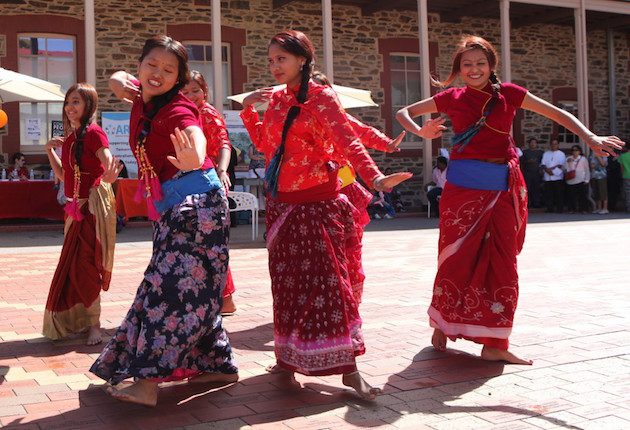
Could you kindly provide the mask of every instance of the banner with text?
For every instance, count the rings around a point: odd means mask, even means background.
[[[111,151],[113,155],[117,157],[125,163],[130,178],[136,178],[138,173],[137,163],[129,145],[129,128],[130,112],[102,112],[102,127],[108,137]]]

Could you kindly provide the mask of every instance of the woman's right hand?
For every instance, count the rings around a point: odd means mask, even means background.
[[[381,191],[390,192],[394,187],[412,177],[414,175],[409,172],[398,172],[386,176],[383,175],[375,179],[373,183],[373,188],[377,191]]]
[[[54,149],[62,146],[64,142],[65,138],[61,137],[55,137],[47,142],[45,145],[45,149],[48,150],[54,150]]]
[[[113,73],[109,80],[109,84],[110,88],[118,99],[127,103],[132,104],[134,99],[140,94],[140,88],[131,80],[132,76],[123,71]]]
[[[267,87],[265,88],[257,89],[247,96],[243,101],[242,106],[243,104],[243,109],[247,108],[251,105],[256,103],[260,103],[269,101],[274,91],[273,87]]]

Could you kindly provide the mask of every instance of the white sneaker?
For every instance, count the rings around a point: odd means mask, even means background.
[[[601,210],[599,209],[595,209],[597,210],[592,211],[592,214],[600,214],[601,212]]]
[[[380,220],[381,218],[382,217],[378,214],[375,214],[373,218],[377,220]]]
[[[601,210],[597,213],[602,214],[607,214],[611,213],[608,211],[610,210],[604,209]]]
[[[395,218],[393,216],[389,214],[385,214],[384,217],[384,219],[391,219]]]

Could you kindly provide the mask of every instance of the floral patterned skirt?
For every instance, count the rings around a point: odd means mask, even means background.
[[[154,378],[160,381],[180,379],[202,372],[236,373],[237,370],[228,337],[222,326],[220,311],[222,304],[222,292],[225,286],[228,262],[228,247],[229,217],[225,192],[221,189],[207,193],[188,195],[185,200],[163,213],[154,225],[152,257],[128,314],[89,371],[114,385],[128,378]]]
[[[517,266],[517,257],[523,246],[527,216],[527,197],[525,184],[521,172],[513,162],[510,169],[510,191],[488,191],[471,189],[447,183],[440,199],[440,228],[438,260],[438,270],[434,285],[432,302],[428,312],[431,326],[440,329],[452,340],[462,338],[491,347],[507,350],[519,293]]]
[[[277,362],[283,368],[307,375],[327,375],[347,373],[356,370],[355,356],[365,353],[357,302],[352,293],[348,269],[348,251],[359,245],[356,227],[353,218],[353,208],[344,195],[334,199],[312,203],[294,204],[282,203],[272,199],[267,200],[267,233],[274,316],[274,345]]]

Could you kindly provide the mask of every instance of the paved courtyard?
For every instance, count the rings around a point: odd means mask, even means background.
[[[630,218],[626,216],[580,216],[535,214],[531,216],[525,248],[519,260],[521,296],[511,343],[516,353],[535,360],[531,367],[482,362],[476,356],[481,348],[465,341],[452,342],[446,354],[432,350],[426,314],[436,267],[437,220],[414,217],[371,223],[365,236],[364,254],[367,275],[362,312],[368,354],[358,358],[359,368],[370,383],[384,388],[384,394],[373,403],[361,401],[342,385],[339,377],[298,377],[302,389],[285,388],[277,376],[266,374],[264,368],[273,362],[272,304],[264,243],[248,243],[249,225],[233,229],[232,268],[236,284],[238,313],[224,320],[240,365],[240,382],[226,387],[172,384],[162,388],[157,409],[116,402],[104,392],[102,383],[87,371],[102,346],[85,347],[83,337],[54,343],[40,336],[43,308],[62,242],[61,230],[33,232],[0,232],[0,426],[24,429],[226,429],[249,428],[297,429],[399,428],[420,429],[630,429]],[[134,295],[151,252],[149,228],[128,228],[119,234],[112,288],[102,295],[102,324],[109,334],[118,325]]]

